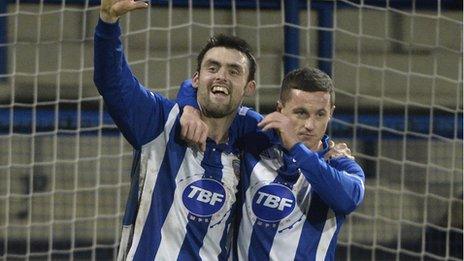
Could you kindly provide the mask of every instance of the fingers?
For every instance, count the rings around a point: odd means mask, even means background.
[[[148,6],[148,0],[145,0],[141,1],[135,1],[133,5],[132,4],[132,8],[131,10],[141,9],[149,7]]]
[[[181,131],[180,135],[181,139],[186,140],[189,127],[189,125],[183,122],[183,121],[179,122],[181,123]]]
[[[338,143],[333,146],[334,143],[331,140],[329,143],[329,147],[330,149],[326,154],[324,157],[325,160],[329,160],[335,158],[342,157],[346,157],[353,160],[356,159],[351,155],[351,151],[349,148],[346,143]]]
[[[269,123],[270,122],[276,121],[280,115],[280,113],[278,112],[274,112],[267,115],[267,116],[263,118],[261,122],[258,123],[258,127],[262,127]]]
[[[273,112],[264,117],[262,121],[258,123],[258,127],[262,128],[263,132],[264,131],[271,129],[274,129],[281,130],[283,121],[284,119],[282,114],[278,112]]]
[[[206,149],[206,140],[209,134],[209,130],[207,126],[206,127],[206,131],[202,132],[199,140],[199,146],[201,151],[204,152]]]
[[[279,131],[280,130],[280,126],[281,126],[279,122],[273,121],[274,122],[269,122],[265,123],[262,127],[262,130],[265,131],[272,129],[275,129]]]
[[[335,146],[335,149],[343,154],[345,154],[347,156],[351,156],[351,151],[349,147],[348,147],[346,143],[340,143]]]
[[[263,118],[258,124],[258,127],[262,128],[263,127],[270,122],[270,119],[267,117]]]
[[[329,142],[329,147],[330,149],[334,147],[335,145],[335,144],[331,139]]]
[[[134,11],[132,10],[147,8],[148,6],[147,2],[141,1],[137,1],[130,0],[126,1],[119,1],[114,4],[112,8],[112,12],[116,15],[115,16],[119,17],[130,11]]]
[[[324,156],[324,160],[325,160],[327,161],[332,159],[334,154],[333,151],[328,151]]]
[[[204,152],[206,149],[206,140],[208,136],[209,130],[208,131],[208,126],[205,124],[200,123],[195,130],[193,134],[192,142],[194,142],[198,146],[200,150]]]
[[[187,121],[181,121],[181,132],[180,134],[181,138],[191,146],[198,147],[201,151],[205,151],[206,149],[206,140],[208,136],[209,132],[208,126],[203,122],[201,121],[189,121],[185,120]]]

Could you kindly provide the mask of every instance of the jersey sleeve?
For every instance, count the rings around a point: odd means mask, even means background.
[[[102,96],[105,102],[107,109],[113,120],[124,136],[134,148],[138,149],[143,145],[153,139],[161,133],[168,114],[170,110],[175,104],[159,94],[154,93],[142,86],[133,74],[127,63],[120,38],[121,32],[119,23],[112,24],[106,23],[99,19],[98,23],[95,30],[94,41],[94,82],[99,92]]]
[[[258,124],[263,118],[263,116],[257,112],[247,107],[242,106],[244,107],[240,107],[234,120],[231,127],[231,131],[229,135],[236,139],[237,143],[237,148],[242,151],[258,153],[262,150],[280,141],[280,137],[274,129],[263,131],[259,126],[258,128]]]
[[[183,81],[178,92],[176,100],[180,107],[182,108],[185,106],[191,106],[199,110],[200,109],[197,100],[197,89],[193,87],[192,81],[190,79]]]
[[[331,160],[329,164],[316,153],[311,151],[303,143],[297,143],[288,153],[294,158],[302,173],[309,182],[317,194],[337,213],[348,214],[356,209],[362,201],[364,196],[364,173],[360,166],[353,160],[346,157],[342,157]]]

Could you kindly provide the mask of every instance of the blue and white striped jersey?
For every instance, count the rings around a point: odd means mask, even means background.
[[[108,110],[114,121],[125,137],[135,149],[131,188],[123,223],[123,230],[118,259],[139,260],[228,260],[232,241],[232,223],[234,219],[240,164],[237,151],[233,149],[236,135],[244,126],[242,116],[237,116],[230,127],[228,144],[217,144],[212,141],[207,141],[207,150],[203,153],[189,148],[177,137],[180,132],[179,115],[182,106],[144,88],[133,75],[125,59],[120,38],[121,31],[118,24],[107,24],[100,20],[96,27],[94,43],[94,61],[95,69],[94,80],[99,92],[103,97]]]
[[[280,144],[279,140],[274,133],[258,131],[243,138],[240,143],[242,152],[240,190],[242,203],[239,209],[241,218],[238,231],[235,259],[242,260],[334,260],[338,234],[347,214],[353,211],[362,201],[364,194],[364,174],[361,168],[356,162],[345,157],[336,158],[326,162],[323,157],[328,150],[328,137],[324,136],[323,140],[324,150],[317,152],[313,152],[300,142],[287,152]],[[256,115],[257,122],[261,119],[261,115]]]
[[[240,197],[241,206],[237,209],[241,218],[235,239],[234,259],[243,260],[334,260],[338,234],[347,214],[351,212],[361,203],[364,196],[364,174],[360,166],[354,161],[346,157],[335,158],[326,163],[324,156],[328,149],[328,136],[323,136],[323,151],[313,152],[301,143],[296,144],[289,152],[281,146],[279,138],[274,131],[263,132],[256,128],[252,130],[262,118],[258,113],[243,108],[241,114],[246,115],[247,133],[240,136],[237,145],[241,152]],[[191,99],[196,96],[195,89],[185,83],[179,92],[178,99]]]

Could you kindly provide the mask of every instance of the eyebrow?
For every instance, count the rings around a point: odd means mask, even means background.
[[[206,65],[210,64],[219,66],[222,64],[218,61],[213,59],[209,59],[205,61],[205,65]],[[236,63],[227,63],[226,66],[229,67],[240,70],[243,68],[240,64]]]
[[[309,113],[309,112],[306,108],[302,107],[297,107],[293,109],[294,112],[298,112],[301,111],[305,113]]]
[[[304,111],[305,113],[309,113],[309,110],[304,107],[297,107],[292,110],[294,111]],[[317,110],[316,113],[322,112],[326,112],[328,111],[324,108]]]

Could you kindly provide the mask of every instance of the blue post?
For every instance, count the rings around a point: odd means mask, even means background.
[[[318,53],[319,61],[318,63],[319,69],[325,72],[330,76],[332,72],[332,61],[333,53],[332,55],[333,41],[333,3],[329,2],[325,2],[318,10],[318,17],[319,27],[327,30],[319,30],[318,36]]]
[[[284,30],[284,52],[285,50],[284,59],[284,70],[285,74],[299,67],[299,60],[297,57],[299,54],[299,33],[298,28],[292,27],[288,25],[290,24],[298,26],[299,24],[299,10],[298,1],[285,1],[285,20],[286,24]]]
[[[0,16],[0,81],[6,80],[6,77],[1,76],[2,74],[6,74],[7,72],[7,46],[6,48],[7,40],[7,20],[6,16]],[[0,15],[6,15],[7,13],[7,2],[9,1],[0,1]]]

